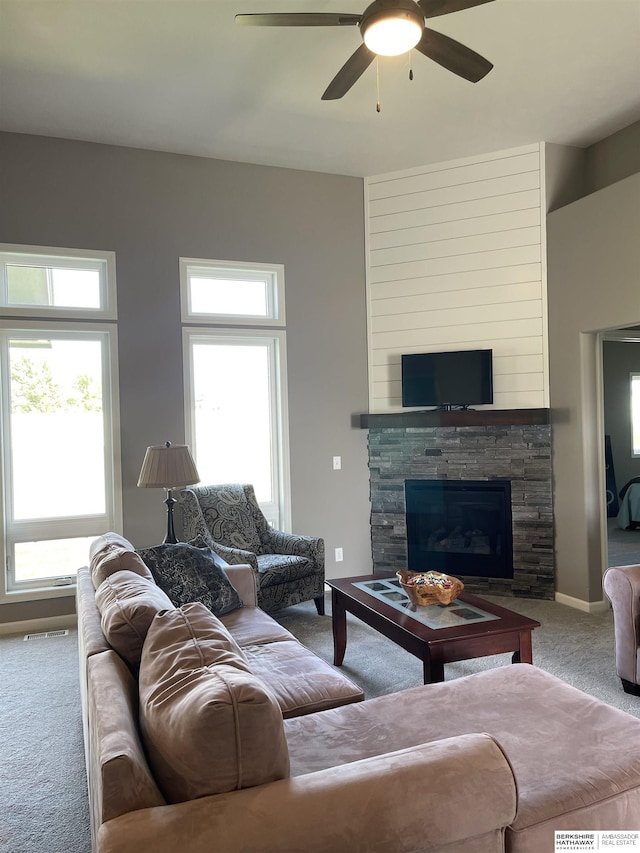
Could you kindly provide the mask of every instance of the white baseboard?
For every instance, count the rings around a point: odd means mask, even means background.
[[[69,628],[76,628],[77,624],[77,620],[76,615],[66,615],[53,617],[4,623],[0,623],[0,636],[12,634],[28,633],[32,633]]]
[[[556,592],[555,597],[556,602],[569,606],[587,613],[595,613],[604,612],[608,610],[610,606],[608,601],[604,600],[593,602],[588,602],[562,593]]]

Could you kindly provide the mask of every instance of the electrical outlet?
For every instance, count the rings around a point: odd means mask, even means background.
[[[335,548],[335,561],[338,562],[343,561],[344,557],[343,556],[343,548],[341,547],[337,547],[339,548]]]
[[[341,468],[341,456],[333,456],[333,469],[336,470],[340,470]]]

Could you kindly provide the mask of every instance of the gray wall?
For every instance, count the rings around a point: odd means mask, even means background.
[[[554,505],[557,578],[557,591],[583,601],[596,602],[602,599],[601,575],[603,550],[598,437],[597,374],[598,351],[595,332],[640,323],[640,176],[639,172],[553,212],[547,218],[550,383],[553,434]]]
[[[602,140],[586,150],[585,175],[587,191],[593,192],[632,175],[640,171],[640,120]]]
[[[546,198],[546,213],[571,203],[586,194],[586,164],[587,154],[585,149],[549,143],[544,144],[544,183]]]
[[[640,172],[640,120],[587,148],[579,148],[545,142],[545,175],[546,207],[547,213],[563,207],[589,194]]]
[[[135,488],[145,448],[149,444],[184,440],[182,353],[178,269],[179,256],[285,264],[293,531],[326,538],[328,576],[368,572],[371,568],[366,432],[352,427],[352,414],[367,410],[363,189],[362,179],[260,166],[25,135],[0,133],[1,195],[0,242],[60,247],[112,250],[116,253],[117,277],[124,534],[140,547],[155,543],[164,535],[163,493]],[[0,605],[0,623],[74,611],[72,598]],[[344,549],[344,562],[335,565],[332,554],[338,545]],[[332,471],[332,455],[342,455],[342,471]]]
[[[603,555],[606,548],[599,465],[597,386],[600,354],[596,345],[595,332],[640,323],[640,130],[640,121],[585,149],[546,145],[548,195],[547,239],[550,381],[553,433],[554,509],[557,591],[583,601],[596,602],[602,600]]]
[[[640,476],[640,458],[634,458],[631,454],[632,439],[630,393],[630,372],[640,373],[640,342],[612,341],[603,341],[604,428],[606,434],[610,435],[611,440],[613,464],[617,493],[631,478]]]

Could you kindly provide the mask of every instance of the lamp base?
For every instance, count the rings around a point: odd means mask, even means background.
[[[172,495],[172,491],[168,488],[167,493],[167,497],[164,502],[167,507],[167,533],[163,542],[163,544],[177,544],[178,541],[176,537],[174,528],[173,509],[176,502]]]

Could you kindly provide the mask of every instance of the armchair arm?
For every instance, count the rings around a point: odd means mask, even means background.
[[[503,850],[503,829],[515,818],[517,797],[515,781],[509,763],[498,745],[488,734],[469,734],[437,741],[270,784],[163,807],[138,810],[102,824],[97,842],[100,853],[136,853],[147,849],[165,853],[208,853],[215,848],[230,853],[272,853],[275,849],[284,853],[326,853],[336,850],[346,853],[411,853],[441,849],[451,843],[458,852],[467,849],[464,841],[485,834],[482,850]]]
[[[215,541],[211,537],[208,532],[201,532],[190,540],[189,544],[199,547],[208,547],[220,557],[228,565],[250,565],[256,573],[258,568],[256,555],[249,551],[229,547]]]
[[[612,604],[614,620],[616,671],[619,677],[634,684],[640,684],[640,565],[629,565],[631,566],[611,567],[605,572],[603,585],[605,592]]]
[[[229,547],[210,540],[211,544],[209,546],[230,565],[240,565],[238,564],[250,565],[257,573],[257,562],[256,555],[249,551]]]
[[[270,528],[266,535],[268,546],[272,553],[285,554],[307,557],[314,563],[319,570],[324,570],[325,548],[323,538],[306,536],[288,533]]]

